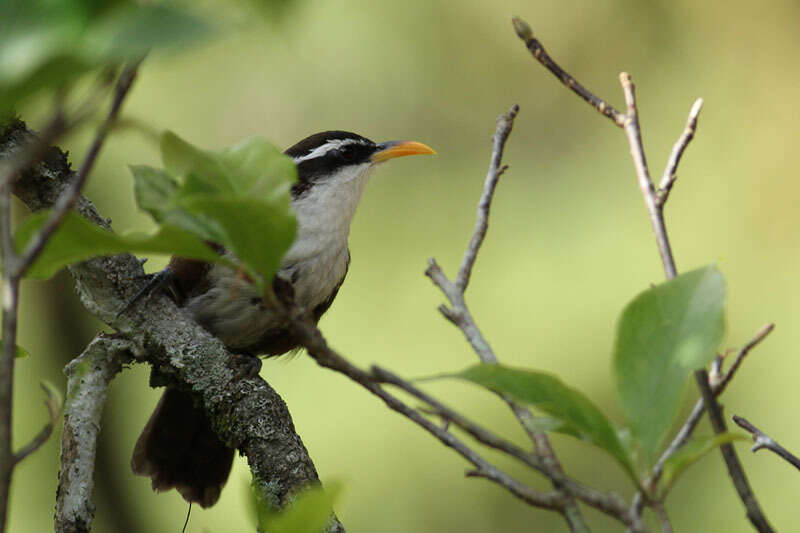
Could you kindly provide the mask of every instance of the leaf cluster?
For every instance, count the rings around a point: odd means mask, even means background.
[[[294,239],[296,222],[290,203],[290,187],[298,179],[293,161],[264,139],[251,137],[232,147],[217,151],[208,151],[195,147],[171,132],[165,132],[160,140],[164,169],[141,165],[130,167],[135,183],[135,196],[139,208],[150,214],[158,226],[154,233],[115,234],[101,229],[74,213],[69,214],[27,273],[28,278],[47,279],[67,265],[98,256],[129,252],[145,254],[172,254],[187,258],[213,262],[222,262],[241,270],[243,276],[255,282],[263,291],[277,271],[282,257]],[[15,236],[17,248],[21,251],[44,225],[50,213],[42,212],[27,218],[20,225]],[[222,256],[209,243],[221,244],[230,253]]]

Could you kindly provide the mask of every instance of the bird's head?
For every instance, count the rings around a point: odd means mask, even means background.
[[[406,155],[435,154],[434,150],[421,143],[409,141],[393,141],[376,143],[355,133],[343,131],[326,131],[309,136],[286,150],[285,154],[291,157],[297,166],[298,181],[292,188],[292,201],[301,227],[318,223],[332,229],[340,227],[346,232],[372,168],[390,159]]]
[[[393,141],[376,143],[355,133],[343,131],[325,131],[307,137],[286,150],[285,154],[293,158],[298,170],[298,182],[293,188],[293,197],[297,198],[319,185],[333,187],[366,176],[371,168],[378,164],[400,156],[424,154],[435,154],[434,150],[421,143],[409,141]]]

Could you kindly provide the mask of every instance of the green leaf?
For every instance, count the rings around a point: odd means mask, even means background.
[[[284,254],[292,244],[296,230],[296,220],[291,209],[290,188],[297,178],[296,168],[291,159],[284,155],[275,147],[262,138],[250,138],[232,147],[219,151],[210,151],[197,148],[171,132],[165,132],[161,140],[162,156],[167,173],[143,167],[134,167],[140,206],[149,211],[159,220],[167,221],[176,226],[199,234],[226,247],[243,263],[262,290],[276,273]],[[170,174],[176,176],[178,180],[171,180]]]
[[[460,378],[482,386],[496,392],[507,395],[515,400],[532,406],[561,422],[553,431],[570,435],[591,443],[609,452],[623,467],[633,480],[638,480],[633,461],[625,446],[619,438],[616,428],[591,400],[579,391],[568,387],[556,377],[545,373],[521,369],[517,369],[494,364],[480,364],[468,368],[458,373],[441,376]]]
[[[749,436],[740,432],[727,432],[716,435],[697,436],[687,443],[664,463],[663,472],[659,484],[659,489],[662,494],[666,493],[678,478],[687,468],[700,459],[711,450],[724,444],[735,441],[749,440]]]
[[[68,265],[98,256],[131,252],[136,253],[175,254],[188,258],[209,261],[220,261],[221,257],[205,244],[202,239],[185,231],[165,225],[152,235],[137,234],[119,235],[106,231],[87,221],[75,213],[69,213],[62,224],[49,241],[40,255],[26,274],[28,278],[47,279]],[[15,237],[17,250],[21,251],[29,241],[44,225],[49,215],[49,210],[32,215],[24,220],[18,229]]]
[[[251,137],[231,147],[220,152],[219,156],[227,172],[234,177],[237,189],[246,194],[266,199],[274,199],[287,198],[292,184],[297,181],[297,172],[296,167],[292,159],[285,155],[276,147],[261,137]]]
[[[255,506],[259,531],[263,533],[322,533],[333,515],[333,504],[341,491],[339,484],[328,484],[328,488],[324,490],[321,486],[315,486],[300,493],[290,505],[280,512],[274,511],[271,506],[260,497],[257,488],[253,484],[253,501]]]
[[[161,139],[161,146],[162,158],[166,171],[179,179],[184,186],[182,194],[187,195],[209,193],[236,193],[237,191],[232,181],[232,176],[224,167],[222,162],[217,154],[200,149],[182,139],[172,132],[166,130]]]
[[[183,189],[176,179],[163,170],[143,165],[131,165],[130,169],[134,177],[134,186],[136,201],[139,208],[149,213],[156,222],[182,229],[199,236],[208,241],[219,242],[226,238],[224,233],[218,224],[213,221],[188,212],[184,207],[179,205],[180,197],[183,193]]]
[[[22,347],[18,345],[16,347],[15,358],[19,359],[22,358],[26,358],[30,356],[30,354],[27,350]],[[0,341],[0,352],[3,348],[3,342],[1,338]]]
[[[212,220],[220,226],[226,237],[218,241],[231,251],[248,269],[258,282],[270,282],[278,269],[283,256],[293,242],[296,230],[296,220],[283,201],[270,201],[249,197],[199,195],[188,199],[184,203],[188,211]]]
[[[213,31],[207,22],[185,11],[162,3],[153,5],[127,5],[110,13],[91,28],[91,32],[84,38],[83,53],[88,57],[94,56],[100,62],[112,59],[122,60],[143,56],[152,49],[183,48],[206,39]]]
[[[713,265],[681,275],[670,281],[645,291],[636,297],[624,310],[619,321],[613,359],[617,390],[629,427],[645,461],[652,466],[656,454],[679,410],[682,391],[689,373],[711,361],[723,337],[725,285],[721,274]]]
[[[105,66],[115,66],[127,60],[141,57],[152,48],[185,46],[205,38],[211,32],[208,24],[182,10],[166,5],[149,3],[142,5],[130,0],[1,0],[0,5],[0,114],[4,114],[37,93],[64,87],[90,71]]]

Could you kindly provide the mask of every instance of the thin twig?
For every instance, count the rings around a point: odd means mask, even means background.
[[[69,211],[73,208],[78,199],[98,156],[99,152],[119,113],[121,106],[135,79],[139,62],[135,62],[124,69],[118,79],[108,114],[100,126],[79,170],[70,186],[57,201],[48,219],[41,230],[34,236],[23,251],[15,273],[21,277],[40,254],[48,240],[61,224]]]
[[[494,193],[500,177],[508,167],[502,164],[502,160],[505,144],[512,130],[514,121],[519,111],[519,105],[513,104],[508,113],[498,116],[496,129],[493,139],[493,149],[483,191],[478,204],[475,228],[469,244],[464,254],[455,282],[456,287],[463,293],[468,285],[473,266],[488,229],[489,214]]]
[[[736,424],[752,434],[755,443],[751,450],[752,452],[756,452],[761,449],[768,449],[788,462],[796,468],[800,470],[800,459],[752,424],[744,418],[734,414],[733,420]]]
[[[451,307],[443,305],[438,308],[441,314],[461,330],[482,362],[488,364],[496,364],[498,360],[489,344],[483,336],[472,316],[465,301],[464,296],[477,255],[488,230],[490,208],[499,179],[507,168],[501,163],[505,144],[512,130],[514,121],[520,109],[515,103],[508,112],[498,117],[496,129],[493,139],[493,148],[483,190],[478,203],[475,228],[464,254],[454,282],[449,280],[434,259],[430,259],[426,274],[445,295]],[[563,470],[555,454],[545,433],[534,429],[532,425],[534,418],[528,409],[501,395],[532,441],[537,453],[543,458],[548,471],[563,475]],[[568,504],[564,516],[573,531],[589,531],[574,500],[568,499]]]
[[[296,311],[289,314],[292,332],[319,365],[343,374],[383,400],[389,408],[401,414],[424,429],[475,466],[479,477],[484,477],[493,481],[529,504],[538,507],[557,510],[563,513],[566,502],[564,492],[614,517],[638,531],[645,531],[643,524],[631,522],[625,502],[615,495],[605,495],[582,485],[562,475],[556,477],[565,490],[544,493],[536,491],[512,478],[489,463],[450,432],[426,418],[380,386],[379,381],[392,380],[392,384],[401,383],[404,390],[414,390],[422,397],[428,398],[438,411],[446,413],[453,423],[469,429],[469,433],[474,436],[479,435],[482,441],[497,448],[513,451],[515,457],[524,461],[532,466],[538,464],[537,459],[486,430],[477,426],[417,389],[407,382],[382,369],[378,369],[379,378],[353,365],[330,347],[315,324]]]
[[[663,216],[663,204],[658,204],[656,200],[656,192],[650,175],[645,156],[642,140],[635,94],[635,87],[628,73],[622,72],[619,77],[625,97],[628,113],[624,124],[624,128],[629,144],[639,185],[649,214],[666,277],[670,280],[676,276],[677,272]]]
[[[657,192],[657,204],[662,207],[666,202],[677,177],[677,168],[685,150],[694,137],[697,127],[698,117],[703,105],[703,98],[698,98],[693,105],[691,109],[683,132],[675,144],[669,158]]]
[[[592,488],[584,486],[560,472],[553,472],[539,455],[528,452],[468,419],[464,416],[448,407],[435,398],[388,370],[377,366],[371,366],[371,372],[375,379],[382,383],[390,384],[397,387],[430,406],[432,412],[444,420],[460,428],[480,443],[497,450],[520,461],[535,470],[553,479],[569,494],[602,511],[624,522],[626,521],[627,508],[624,501],[613,493],[604,494]]]
[[[663,205],[667,198],[659,204],[646,161],[642,142],[635,96],[635,89],[629,74],[622,72],[620,77],[628,113],[622,113],[579,83],[576,79],[561,68],[545,51],[543,46],[533,35],[530,26],[522,20],[516,17],[512,20],[518,36],[524,41],[527,48],[538,61],[549,70],[566,86],[618,126],[624,129],[627,135],[639,185],[650,217],[666,277],[670,279],[674,278],[677,272],[663,217]]]
[[[663,502],[654,502],[653,507],[660,522],[662,533],[672,533],[673,529],[668,515],[664,506]]]
[[[563,510],[564,496],[558,492],[545,493],[534,490],[498,469],[444,428],[437,425],[384,389],[380,385],[371,374],[360,369],[352,364],[330,348],[316,325],[294,310],[295,317],[290,315],[290,325],[292,332],[319,365],[336,371],[345,375],[381,399],[391,409],[401,414],[427,431],[447,446],[451,448],[473,465],[484,476],[533,506],[555,510]]]
[[[627,118],[625,114],[617,110],[613,106],[584,87],[573,77],[565,71],[548,55],[543,46],[533,35],[531,27],[524,21],[515,16],[512,20],[515,30],[533,56],[537,60],[551,72],[567,87],[602,114],[611,120],[619,127],[623,127]]]
[[[731,443],[725,443],[720,446],[721,451],[733,483],[741,500],[745,506],[748,518],[758,531],[764,533],[773,531],[762,511],[751,488],[734,448]],[[705,403],[714,432],[718,435],[727,431],[722,409],[710,387],[707,370],[703,369],[695,371],[695,377]]]
[[[54,392],[42,383],[41,385],[47,396],[45,403],[48,410],[49,419],[42,430],[26,445],[16,452],[14,456],[15,463],[19,463],[37,450],[48,440],[61,413],[61,402],[59,398],[53,396]]]

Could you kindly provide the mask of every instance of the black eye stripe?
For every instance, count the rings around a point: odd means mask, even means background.
[[[351,133],[339,131],[329,131],[313,135],[298,143],[284,152],[295,160],[298,173],[298,181],[292,188],[292,194],[295,199],[303,195],[317,183],[332,175],[342,168],[353,165],[368,164],[377,149],[377,145],[368,139]],[[327,144],[332,147],[320,155],[308,158],[314,151]]]

